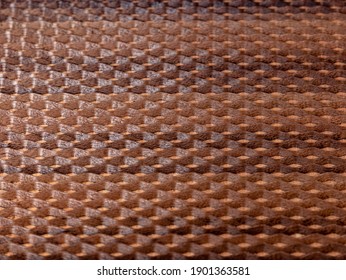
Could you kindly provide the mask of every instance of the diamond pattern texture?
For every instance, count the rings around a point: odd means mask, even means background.
[[[301,0],[233,1],[0,1],[0,259],[346,259],[346,153],[345,82],[346,10],[344,1]]]

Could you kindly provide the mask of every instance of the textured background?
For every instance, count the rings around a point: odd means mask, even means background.
[[[346,259],[345,108],[345,76],[346,14],[345,1],[172,1],[0,1],[0,259],[307,259]]]

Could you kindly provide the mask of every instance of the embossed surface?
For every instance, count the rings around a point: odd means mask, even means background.
[[[345,80],[346,10],[343,1],[268,1],[33,1],[0,1],[0,259],[331,259],[346,259],[345,110]]]

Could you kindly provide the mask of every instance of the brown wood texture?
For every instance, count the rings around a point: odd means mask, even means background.
[[[272,1],[0,1],[0,259],[346,259],[346,155],[345,80],[346,12],[345,1]]]

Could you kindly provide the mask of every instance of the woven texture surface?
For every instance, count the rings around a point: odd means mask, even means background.
[[[0,259],[342,259],[346,259],[345,110],[345,76],[346,14],[345,1],[168,1],[0,1]]]

